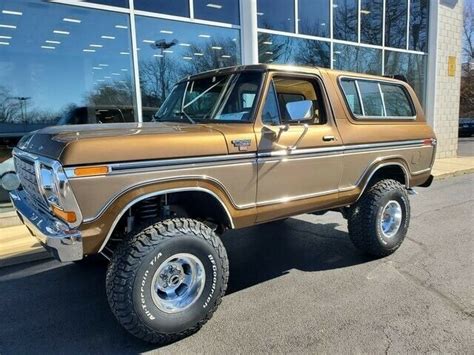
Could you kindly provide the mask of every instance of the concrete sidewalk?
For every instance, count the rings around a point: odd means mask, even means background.
[[[0,212],[0,267],[49,257],[49,255],[31,235],[27,229],[20,222],[14,211],[8,210],[8,207],[3,206],[0,210],[5,212]],[[432,173],[436,179],[443,179],[452,176],[474,173],[474,157],[459,157],[457,158],[440,159],[435,162]]]

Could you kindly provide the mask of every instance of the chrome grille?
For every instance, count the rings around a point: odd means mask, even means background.
[[[20,181],[21,185],[27,194],[34,202],[38,204],[42,207],[47,207],[44,199],[41,194],[39,190],[38,184],[35,172],[35,166],[33,161],[22,159],[17,156],[15,156],[14,160],[16,173]]]

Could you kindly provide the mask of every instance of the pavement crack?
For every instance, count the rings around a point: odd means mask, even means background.
[[[447,305],[455,311],[460,313],[470,318],[474,318],[474,311],[467,309],[461,304],[460,304],[444,293],[436,288],[427,281],[431,279],[431,273],[425,268],[422,269],[429,275],[428,280],[424,281],[412,274],[396,266],[394,262],[393,266],[398,272],[409,279],[417,285],[423,288],[443,301]]]
[[[392,340],[390,336],[387,332],[388,328],[383,328],[383,332],[386,338],[388,343],[385,349],[385,354],[388,354],[391,348],[392,344]]]
[[[429,213],[438,212],[446,209],[450,209],[469,203],[474,202],[474,200],[470,199],[472,200],[468,200],[454,204],[450,205],[446,205],[432,210],[426,210],[416,215],[412,215],[411,219],[412,218],[417,218],[424,215]]]

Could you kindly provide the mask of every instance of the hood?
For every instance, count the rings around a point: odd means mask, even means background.
[[[78,125],[49,127],[32,133],[22,138],[17,147],[31,153],[60,161],[63,166],[80,165],[115,162],[161,159],[171,158],[228,154],[226,142],[222,133],[214,129],[197,124],[155,123],[130,123]]]

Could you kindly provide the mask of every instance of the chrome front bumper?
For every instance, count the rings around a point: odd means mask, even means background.
[[[10,198],[21,220],[29,230],[33,236],[37,238],[44,247],[57,259],[63,262],[79,260],[83,259],[83,250],[82,239],[80,231],[71,228],[66,224],[48,213],[43,212],[32,208],[26,197],[25,192],[21,190],[10,191]]]

